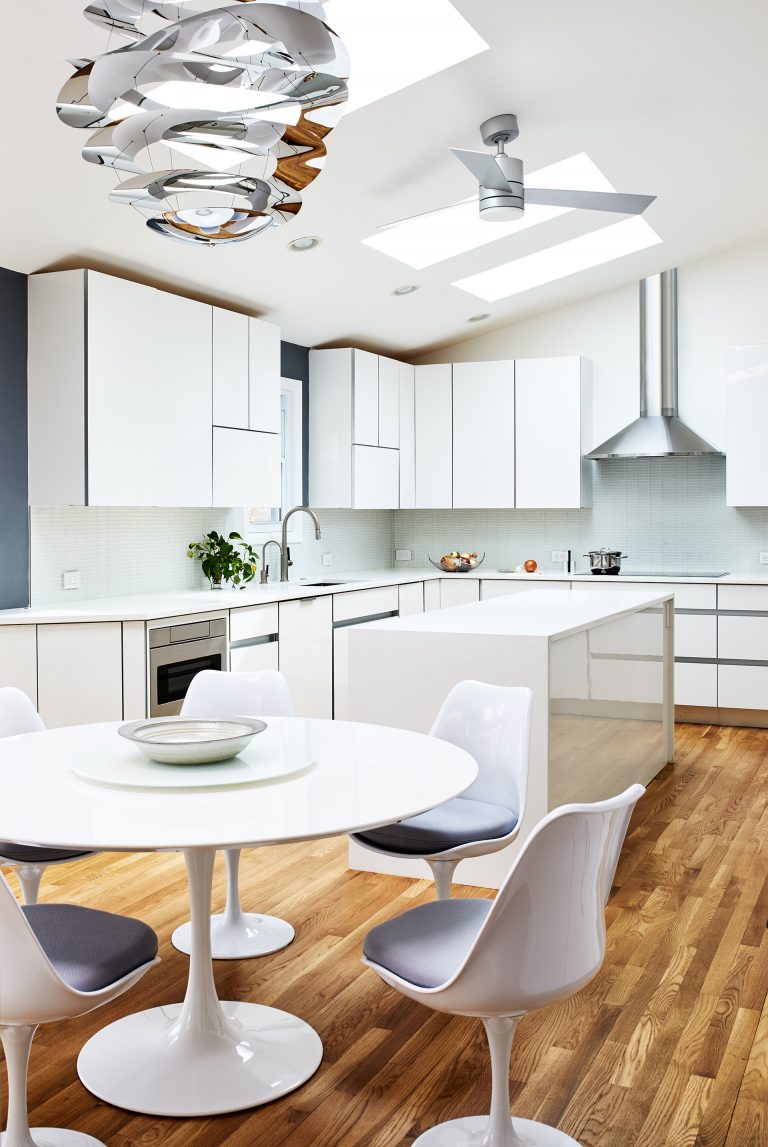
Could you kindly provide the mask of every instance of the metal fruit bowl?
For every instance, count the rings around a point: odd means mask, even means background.
[[[466,573],[471,572],[480,566],[485,559],[485,551],[481,556],[472,558],[467,561],[460,558],[453,558],[447,555],[436,561],[428,555],[428,559],[431,564],[442,572],[451,573]]]
[[[209,764],[230,760],[246,747],[253,736],[267,728],[266,722],[252,718],[210,719],[175,717],[134,721],[120,726],[118,733],[129,740],[149,759],[159,763],[176,765]]]

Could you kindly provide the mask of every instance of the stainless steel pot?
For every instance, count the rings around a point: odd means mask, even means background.
[[[618,574],[621,566],[621,559],[628,556],[618,551],[611,551],[605,548],[596,551],[592,551],[582,556],[587,556],[590,562],[590,566],[593,574]]]

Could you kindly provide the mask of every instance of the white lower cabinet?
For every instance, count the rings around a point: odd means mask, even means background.
[[[768,710],[768,666],[758,665],[722,665],[718,667],[718,704],[721,709],[727,708]]]
[[[718,657],[724,660],[743,660],[768,662],[768,615],[760,616],[752,615],[750,616],[719,616],[718,621]]]
[[[440,600],[442,608],[472,603],[480,601],[480,579],[463,580],[461,575],[455,575],[456,580],[440,579]]]
[[[327,595],[279,603],[279,669],[286,679],[290,690],[296,716],[331,718],[333,709],[333,658],[332,595]]]
[[[123,719],[122,626],[120,622],[95,622],[91,623],[49,624],[38,626],[38,709],[46,726],[53,727]]]
[[[714,708],[718,706],[718,666],[714,664],[703,664],[676,662],[674,673],[674,705]]]
[[[400,617],[420,614],[425,611],[424,602],[424,582],[416,582],[398,586],[398,593],[399,613]]]
[[[441,608],[441,594],[440,581],[436,579],[424,582],[424,612],[430,612]]]
[[[350,630],[360,624],[386,616],[396,616],[399,610],[399,594],[397,585],[372,589],[340,593],[333,596],[333,620],[334,624],[333,641],[333,714],[335,719],[348,720],[348,640]]]
[[[566,581],[547,581],[532,578],[528,581],[520,580],[516,581],[499,579],[481,579],[481,600],[486,600],[532,590],[570,590],[570,583]]]
[[[32,625],[8,625],[0,627],[0,687],[14,686],[25,693],[33,703],[37,706],[37,666],[36,627]]]
[[[279,620],[277,604],[267,604],[260,606],[252,606],[230,610],[230,669],[234,672],[247,672],[279,668],[278,642]]]

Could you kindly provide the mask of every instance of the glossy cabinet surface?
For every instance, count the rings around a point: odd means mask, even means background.
[[[378,360],[378,446],[396,449],[400,447],[400,369],[402,364],[395,360],[379,355]]]
[[[399,451],[389,448],[353,446],[353,509],[397,509],[399,504]]]
[[[122,623],[98,622],[38,626],[38,710],[46,726],[55,727],[123,719]]]
[[[415,473],[416,457],[415,428],[415,367],[408,364],[399,363],[399,454],[400,476],[400,508],[414,508],[416,504],[416,477]]]
[[[459,363],[453,364],[453,508],[502,508],[515,506],[515,363],[511,361]]]
[[[37,627],[33,625],[17,625],[0,627],[0,687],[12,686],[19,689],[26,694],[35,706],[37,706]]]
[[[726,364],[726,505],[765,507],[768,503],[768,469],[766,465],[765,427],[768,423],[768,344],[727,347]]]
[[[332,597],[328,595],[279,603],[279,669],[288,682],[296,716],[331,718],[333,709],[333,656]]]
[[[278,435],[224,428],[213,427],[213,504],[220,507],[253,506],[278,507],[281,501],[280,466],[280,439]]]
[[[416,453],[415,478],[416,506],[420,508],[451,508],[453,503],[453,427],[452,368],[450,364],[419,366],[415,367],[415,431]]]
[[[254,431],[279,434],[281,429],[280,421],[281,361],[281,338],[280,329],[276,324],[251,317],[248,321],[248,364],[249,428]]]
[[[248,359],[249,343],[248,316],[213,306],[212,311],[213,346],[212,351],[213,393],[213,422],[219,426],[249,430],[249,378]]]
[[[441,579],[439,583],[440,589],[440,600],[442,608],[473,603],[480,600],[480,581],[476,579],[462,579],[462,575],[456,574],[453,580]]]
[[[591,464],[583,456],[591,447],[591,376],[589,362],[576,356],[535,359],[518,359],[515,364],[515,425],[516,507],[521,508],[577,508],[591,505]]]

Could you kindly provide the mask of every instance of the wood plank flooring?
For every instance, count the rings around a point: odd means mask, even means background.
[[[633,818],[609,906],[607,959],[600,975],[577,996],[521,1021],[512,1060],[511,1085],[514,1113],[557,1125],[588,1147],[768,1147],[768,730],[678,726],[677,759],[652,782]],[[178,856],[102,856],[47,871],[42,896],[140,915],[159,932],[163,963],[130,994],[86,1018],[40,1028],[33,1048],[29,1102],[35,1124],[75,1127],[119,1147],[407,1147],[419,1133],[440,1120],[488,1111],[489,1069],[480,1022],[437,1015],[400,997],[360,964],[361,941],[369,926],[433,896],[429,883],[347,871],[345,841],[334,840],[248,852],[240,871],[247,906],[287,917],[297,927],[297,939],[285,951],[257,960],[214,965],[221,997],[254,1000],[295,1011],[316,1027],[324,1042],[325,1058],[316,1076],[297,1092],[265,1107],[212,1119],[172,1120],[135,1115],[102,1104],[82,1088],[75,1073],[76,1052],[105,1023],[140,1008],[181,999],[188,962],[170,946],[170,931],[186,914],[183,862]],[[215,895],[221,904],[225,879],[219,865]],[[457,895],[478,894],[460,885]],[[0,1102],[5,1111],[5,1079]]]

